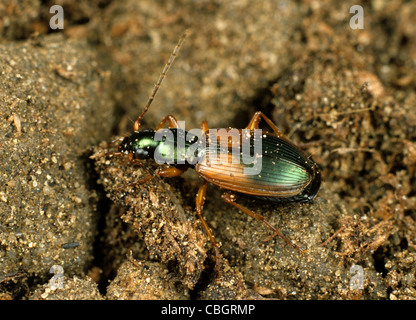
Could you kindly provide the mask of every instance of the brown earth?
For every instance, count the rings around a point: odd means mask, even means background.
[[[364,5],[364,29],[351,29],[349,8],[356,3],[343,2],[229,1],[122,1],[98,0],[86,2],[62,0],[65,20],[64,30],[50,30],[49,25],[51,1],[10,1],[0,3],[0,234],[0,298],[13,299],[416,299],[416,293],[416,169],[416,28],[414,22],[416,6],[412,1],[375,1]],[[283,243],[261,224],[221,201],[221,189],[209,186],[203,214],[221,245],[222,274],[218,280],[213,270],[213,251],[194,212],[196,192],[201,181],[192,171],[173,179],[155,179],[147,184],[125,189],[125,183],[136,181],[146,170],[133,165],[121,157],[89,157],[94,153],[106,149],[113,139],[124,136],[132,130],[132,123],[144,105],[174,46],[185,29],[190,33],[141,126],[154,127],[167,113],[185,121],[187,128],[196,128],[206,119],[210,127],[245,127],[255,111],[263,111],[296,143],[303,145],[322,169],[323,184],[314,203],[277,206],[244,199],[243,204],[264,216],[295,242],[309,250],[304,255]],[[51,291],[52,265],[63,266],[65,288]],[[353,289],[351,284],[356,266],[362,267],[363,289]]]

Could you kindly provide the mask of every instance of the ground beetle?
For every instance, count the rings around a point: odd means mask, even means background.
[[[134,124],[134,132],[123,140],[119,146],[119,154],[126,154],[130,161],[137,163],[142,159],[154,158],[160,150],[173,156],[174,163],[164,167],[159,167],[154,174],[150,174],[136,183],[138,184],[150,180],[155,174],[162,177],[172,177],[180,175],[189,168],[193,168],[204,181],[198,191],[196,198],[196,212],[215,250],[216,270],[219,270],[220,255],[217,242],[208,225],[203,218],[202,213],[206,193],[207,185],[211,183],[229,191],[222,196],[225,201],[254,218],[261,221],[278,236],[291,246],[303,252],[301,248],[294,244],[262,216],[237,203],[235,198],[238,194],[269,202],[279,203],[306,202],[314,199],[319,189],[321,181],[320,168],[296,146],[274,125],[272,121],[261,112],[256,112],[246,128],[249,133],[251,152],[253,148],[253,132],[259,128],[259,123],[263,119],[273,132],[262,132],[261,139],[261,150],[256,161],[261,161],[261,171],[252,175],[245,174],[244,169],[249,166],[239,161],[228,161],[228,163],[213,163],[209,160],[211,153],[216,151],[217,155],[225,155],[231,160],[242,160],[234,157],[241,157],[241,152],[236,155],[232,152],[233,142],[228,139],[226,144],[216,144],[215,148],[208,148],[213,141],[208,136],[209,129],[206,121],[202,122],[201,129],[202,135],[198,138],[179,128],[177,120],[173,116],[169,115],[164,118],[155,130],[148,129],[140,130],[140,123],[151,104],[165,76],[177,54],[185,38],[186,32],[180,39],[163,70],[143,111],[136,120]],[[191,154],[196,162],[188,161],[184,164],[178,164],[179,152],[176,147],[176,138],[172,142],[167,139],[155,139],[156,131],[163,129],[166,124],[169,126],[163,130],[169,130],[174,137],[183,134],[185,143],[184,148],[185,152],[198,141],[205,143],[197,145]],[[238,130],[241,137],[244,130]]]

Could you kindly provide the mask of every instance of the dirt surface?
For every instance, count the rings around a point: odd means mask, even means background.
[[[282,1],[109,1],[7,1],[0,3],[0,236],[0,299],[416,299],[416,80],[415,76],[416,52],[416,5],[410,1],[373,1],[362,5],[364,10],[364,29],[350,29],[350,8],[356,2]],[[293,142],[303,146],[322,169],[323,183],[316,199],[310,204],[273,205],[241,198],[241,204],[262,215],[308,253],[303,254],[286,245],[262,224],[221,201],[222,190],[209,186],[203,214],[221,247],[221,274],[214,273],[214,252],[195,213],[195,195],[202,180],[191,170],[178,178],[160,179],[132,187],[125,186],[157,168],[150,162],[143,168],[123,158],[106,154],[117,150],[117,139],[132,131],[133,122],[145,104],[166,61],[185,28],[190,32],[141,127],[155,127],[167,113],[186,122],[187,129],[196,128],[206,119],[210,127],[245,127],[256,110],[264,111]],[[64,30],[53,30],[49,28],[50,8],[55,3],[64,8]],[[54,264],[63,268],[63,288],[54,288],[51,284]],[[363,286],[353,286],[360,275]]]

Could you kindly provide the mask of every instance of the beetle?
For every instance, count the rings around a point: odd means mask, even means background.
[[[130,161],[137,163],[145,159],[154,159],[158,156],[170,155],[173,162],[167,166],[159,167],[153,174],[149,174],[133,184],[139,184],[149,180],[155,176],[166,177],[174,177],[180,175],[191,167],[205,181],[199,188],[196,197],[196,213],[213,247],[215,254],[215,270],[219,271],[220,252],[218,244],[210,228],[203,217],[202,211],[206,196],[207,185],[211,183],[228,191],[221,196],[223,200],[266,225],[272,232],[294,248],[304,253],[303,249],[290,241],[281,231],[270,223],[262,216],[236,202],[238,194],[272,203],[279,203],[308,202],[314,199],[320,187],[321,181],[321,174],[318,165],[289,140],[265,114],[259,111],[255,113],[245,130],[237,129],[237,140],[241,143],[245,135],[248,140],[251,153],[255,147],[255,133],[259,128],[259,124],[262,119],[271,128],[271,132],[262,132],[260,137],[261,145],[261,150],[255,154],[256,158],[261,164],[261,169],[255,174],[247,174],[244,170],[250,168],[249,164],[242,163],[241,159],[244,153],[233,153],[234,141],[230,136],[224,141],[210,135],[211,130],[205,120],[201,124],[201,135],[195,135],[179,127],[178,122],[174,116],[166,115],[155,129],[140,129],[141,121],[148,110],[163,80],[179,51],[186,36],[185,32],[176,46],[162,72],[145,107],[134,123],[133,132],[122,140],[118,148],[118,154],[127,155]],[[221,156],[226,156],[227,162],[211,161]],[[157,134],[161,129],[167,134],[161,139]],[[184,142],[182,150],[177,147],[179,139]],[[186,163],[179,163],[181,158],[185,154]]]

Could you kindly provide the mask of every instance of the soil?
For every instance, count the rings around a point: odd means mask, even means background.
[[[50,29],[52,1],[3,1],[0,6],[0,299],[336,299],[416,299],[416,25],[416,3],[409,1],[375,1],[363,4],[364,29],[351,29],[351,3],[308,1],[163,1],[59,0],[64,12],[64,29]],[[220,245],[221,273],[214,272],[214,251],[195,213],[195,196],[202,181],[191,169],[179,178],[156,178],[140,185],[126,186],[158,168],[152,161],[140,166],[114,154],[120,139],[130,133],[177,41],[186,29],[189,33],[140,127],[154,128],[168,113],[185,122],[187,129],[198,128],[205,119],[211,128],[245,128],[256,110],[264,112],[293,142],[299,145],[321,167],[323,182],[315,201],[305,204],[275,205],[248,199],[239,200],[244,206],[262,215],[307,253],[292,249],[262,224],[220,200],[224,190],[209,185],[203,215]],[[63,280],[63,286],[53,286],[55,279]]]

